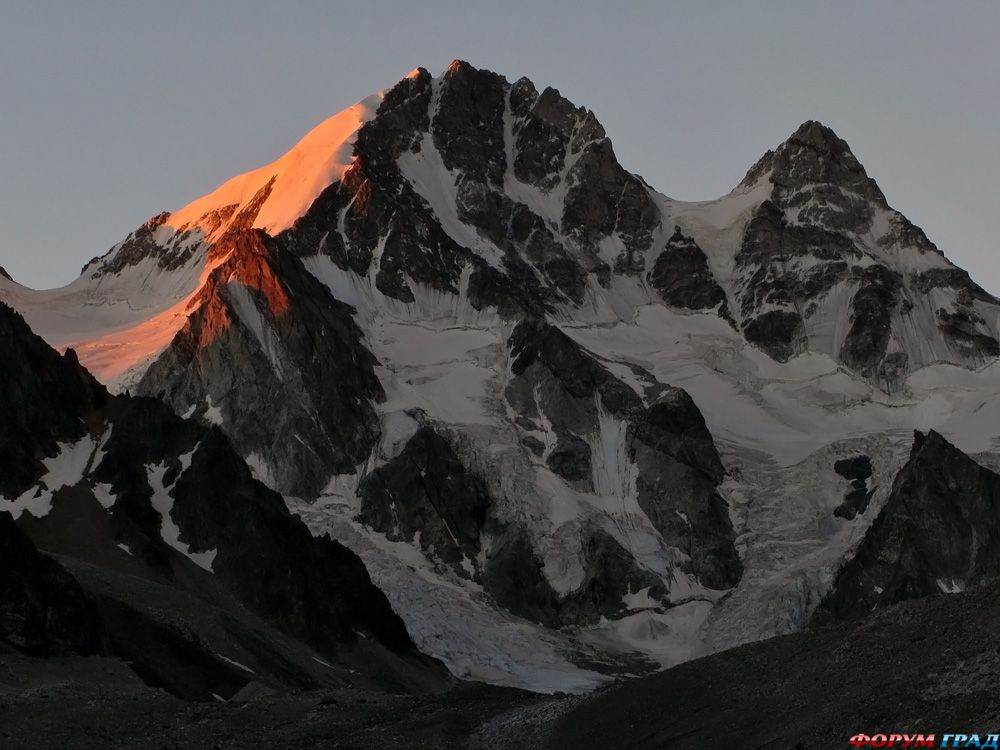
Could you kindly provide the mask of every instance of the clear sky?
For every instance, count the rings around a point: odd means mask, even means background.
[[[557,88],[575,102],[593,109],[605,126],[623,165],[671,197],[691,200],[719,197],[737,184],[750,165],[807,119],[820,119],[847,141],[890,200],[989,291],[1000,293],[996,223],[1000,206],[1000,2],[805,2],[628,2],[476,0],[407,2],[304,0],[102,1],[0,0],[0,265],[28,286],[49,287],[70,282],[89,258],[99,255],[151,215],[179,208],[231,176],[271,161],[323,119],[422,65],[438,75],[453,58]]]

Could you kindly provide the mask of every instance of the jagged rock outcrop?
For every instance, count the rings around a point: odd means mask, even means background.
[[[521,78],[510,87],[509,98],[511,111],[518,119],[513,128],[516,139],[514,145],[514,173],[519,180],[546,190],[552,190],[560,184],[567,158],[575,156],[588,144],[606,138],[605,131],[592,112],[572,104],[555,89],[547,86],[540,95],[533,83],[526,78]]]
[[[867,174],[846,143],[825,125],[809,120],[775,151],[767,153],[748,173],[741,187],[750,188],[766,180],[772,188],[749,220],[735,259],[737,275],[733,289],[738,317],[745,336],[781,362],[805,350],[825,350],[858,373],[890,391],[899,389],[907,373],[926,363],[928,344],[939,358],[952,358],[974,366],[997,354],[997,332],[981,313],[982,305],[995,309],[998,301],[972,282],[965,273],[950,265],[922,231],[889,206],[877,184]],[[948,289],[949,307],[936,307],[925,298],[930,288]],[[842,341],[827,339],[831,318],[844,318],[846,333]],[[915,326],[938,340],[919,347],[909,339]],[[849,300],[846,308],[828,309],[830,298]]]
[[[606,283],[612,268],[601,257],[600,243],[614,237],[623,244],[613,264],[621,271],[642,272],[660,214],[645,185],[619,165],[599,123],[589,111],[574,106],[552,88],[539,93],[526,78],[511,85],[502,77],[457,60],[437,82],[421,69],[388,91],[375,119],[360,128],[355,147],[356,160],[343,181],[324,193],[287,239],[299,254],[313,254],[319,246],[340,265],[363,275],[372,267],[375,247],[385,238],[376,267],[376,287],[386,295],[409,303],[414,300],[410,282],[457,294],[462,268],[471,265],[468,293],[474,307],[497,306],[504,312],[541,311],[560,300],[582,301],[585,277],[590,272]],[[444,228],[445,216],[414,188],[414,170],[432,161],[431,149],[454,177],[456,217],[479,233],[488,248],[464,246]],[[552,195],[552,214],[543,216],[505,191],[504,179],[512,174]],[[499,265],[487,262],[481,250],[498,254]],[[505,134],[505,112],[512,117],[511,134]],[[304,230],[323,243],[295,237]],[[431,112],[433,90],[437,89],[437,107]],[[507,145],[514,159],[508,165]]]
[[[112,412],[113,428],[103,448],[104,456],[93,472],[96,481],[111,485],[117,500],[110,510],[116,537],[124,540],[133,554],[173,570],[161,539],[162,518],[150,511],[153,496],[167,488],[172,501],[168,517],[180,529],[177,541],[194,554],[211,553],[211,572],[252,609],[319,648],[335,651],[339,642],[353,641],[359,631],[373,636],[393,650],[405,652],[413,648],[404,627],[370,579],[358,557],[330,538],[314,538],[297,518],[290,515],[281,497],[255,480],[245,462],[231,448],[220,429],[177,418],[163,403],[146,397],[117,401]],[[160,488],[147,472],[147,466],[164,467]]]
[[[999,578],[1000,570],[1000,476],[976,463],[935,431],[916,433],[909,461],[897,475],[890,495],[856,552],[838,576],[830,593],[824,599],[816,618],[854,618],[902,600],[965,590]]]
[[[569,593],[559,593],[544,573],[544,563],[524,527],[499,520],[496,513],[496,501],[484,479],[464,465],[446,438],[426,424],[418,428],[398,456],[365,477],[357,490],[362,506],[356,518],[393,541],[409,541],[419,546],[430,559],[450,566],[456,575],[477,581],[498,604],[511,612],[551,627],[595,622],[601,617],[619,617],[627,611],[626,596],[646,589],[652,599],[666,602],[668,587],[660,576],[640,566],[618,540],[597,525],[589,525],[584,531],[581,555],[585,565],[580,585]],[[590,444],[578,439],[585,450],[589,467]]]
[[[432,121],[432,133],[435,145],[440,152],[445,166],[448,170],[459,171],[480,182],[500,187],[507,167],[503,146],[504,138],[504,125],[503,116],[508,85],[506,79],[493,72],[475,68],[464,61],[454,60],[442,76],[443,84],[438,109]]]
[[[104,275],[121,273],[125,269],[151,257],[156,259],[158,268],[170,271],[179,268],[189,261],[194,253],[197,243],[190,242],[192,232],[186,229],[173,233],[165,226],[170,216],[169,212],[162,212],[148,220],[117,247],[115,251],[104,257],[92,259],[83,270],[96,266],[91,272],[93,278],[99,278]],[[230,207],[227,219],[236,207]],[[170,240],[164,244],[165,236]]]
[[[206,422],[222,424],[242,455],[255,457],[262,473],[275,487],[292,494],[314,498],[325,485],[331,473],[350,472],[367,458],[380,433],[372,402],[383,399],[382,388],[373,371],[374,359],[363,344],[349,307],[339,302],[290,254],[274,247],[269,237],[258,230],[235,229],[218,243],[213,252],[227,259],[214,270],[198,294],[187,323],[138,384],[137,392],[162,397],[179,413],[197,416]]]
[[[615,236],[624,246],[614,259],[614,271],[621,273],[637,273],[645,269],[645,253],[652,244],[654,231],[659,225],[660,213],[641,180],[625,171],[616,160],[610,140],[606,138],[587,145],[567,175],[568,186],[563,215],[563,231],[582,246],[596,250],[602,239]]]
[[[411,281],[437,290],[457,293],[464,260],[475,263],[474,255],[454,241],[442,228],[438,219],[427,210],[427,203],[402,176],[395,160],[405,151],[422,148],[422,138],[430,124],[428,109],[431,97],[431,76],[422,69],[416,76],[402,80],[385,95],[377,117],[359,129],[355,146],[356,159],[342,179],[325,190],[294,228],[280,238],[294,253],[305,256],[323,252],[342,268],[364,276],[372,269],[376,288],[386,296],[407,303],[415,301]]]
[[[482,479],[466,469],[447,441],[431,427],[423,426],[416,431],[398,456],[369,474],[362,481],[358,491],[362,504],[357,519],[395,541],[419,541],[419,546],[429,555],[455,567],[458,573],[473,574],[479,561],[482,535],[486,529],[492,499]]]
[[[691,237],[684,235],[679,227],[675,227],[674,232],[663,250],[657,257],[648,275],[650,284],[656,289],[665,303],[673,307],[694,310],[716,308],[726,303],[726,293],[713,278],[704,252]],[[719,314],[728,315],[728,310],[722,310]]]
[[[875,488],[868,489],[868,480],[873,474],[871,458],[866,455],[862,454],[853,457],[836,461],[834,465],[834,471],[838,474],[851,482],[851,488],[846,494],[843,503],[834,510],[834,515],[850,520],[865,512]]]
[[[560,596],[544,573],[543,562],[523,532],[512,527],[497,535],[493,541],[482,578],[485,587],[499,604],[512,612],[549,627],[592,624],[603,618],[616,619],[630,613],[627,596],[644,590],[649,601],[658,602],[662,611],[668,608],[668,587],[660,576],[638,564],[631,553],[612,535],[598,526],[589,526],[582,531],[584,542],[581,552],[584,563],[582,583],[575,591]]]
[[[583,491],[622,497],[633,497],[667,543],[683,551],[689,559],[681,566],[709,587],[723,589],[734,585],[742,572],[726,504],[715,489],[725,473],[702,415],[684,390],[660,385],[648,396],[649,404],[556,327],[537,320],[524,320],[515,328],[510,337],[511,369],[516,378],[507,386],[507,400],[522,419],[522,429],[548,447],[543,456],[551,469]]]

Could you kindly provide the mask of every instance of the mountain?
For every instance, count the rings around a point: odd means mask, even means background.
[[[820,123],[808,122],[756,163],[729,195],[703,203],[666,198],[621,165],[597,116],[558,94],[456,61],[437,78],[422,69],[323,123],[273,164],[235,178],[177,212],[159,214],[84,268],[79,279],[61,290],[33,291],[0,277],[0,296],[54,347],[67,348],[113,392],[138,394],[145,410],[165,402],[181,421],[164,457],[137,427],[134,448],[146,464],[173,466],[193,447],[195,423],[234,449],[234,482],[267,486],[317,536],[328,534],[357,554],[421,651],[440,659],[458,676],[547,691],[588,689],[615,674],[630,674],[806,627],[890,497],[893,479],[907,461],[912,430],[936,430],[962,452],[988,463],[996,452],[1000,305],[890,204],[842,139]],[[193,554],[213,549],[236,507],[221,501],[209,520],[192,511]]]

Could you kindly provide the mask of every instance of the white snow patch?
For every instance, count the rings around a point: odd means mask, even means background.
[[[411,409],[420,409],[430,416],[450,424],[492,423],[496,421],[486,403],[489,397],[489,383],[498,376],[495,368],[496,354],[490,355],[484,350],[497,349],[502,345],[497,333],[487,330],[442,324],[383,321],[374,324],[370,334],[372,350],[384,365],[381,376],[388,400],[379,409],[386,413]]]
[[[965,590],[965,586],[963,582],[953,579],[949,580],[943,579],[938,579],[937,584],[941,592],[947,594],[955,594],[963,592]]]
[[[180,541],[180,530],[171,516],[174,501],[163,481],[167,468],[165,464],[147,466],[147,476],[150,487],[154,490],[150,500],[151,504],[161,517],[161,527],[160,531],[163,541],[186,556],[203,569],[212,572],[212,566],[218,550],[210,550],[199,552],[192,551],[189,546]]]
[[[223,425],[223,416],[220,407],[213,405],[213,401],[211,396],[209,393],[206,397],[206,408],[204,414],[204,418],[211,424],[219,426]]]
[[[659,602],[651,597],[649,593],[650,589],[648,586],[636,592],[629,592],[622,597],[622,601],[626,608],[633,610],[656,609],[662,606]]]
[[[44,472],[36,484],[14,499],[0,498],[0,511],[7,511],[17,520],[25,511],[38,518],[44,517],[51,511],[53,494],[61,488],[74,486],[84,479],[86,473],[101,443],[96,441],[88,435],[73,443],[58,443],[58,452],[56,456],[43,458]]]
[[[242,670],[251,674],[256,674],[255,670],[216,651],[216,657],[225,662]]]
[[[117,495],[113,493],[112,485],[105,483],[98,483],[93,486],[93,494],[101,506],[107,510],[113,507],[117,500]]]

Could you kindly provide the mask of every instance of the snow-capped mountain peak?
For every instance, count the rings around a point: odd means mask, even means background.
[[[840,515],[834,460],[864,447],[883,482],[902,455],[894,431],[967,429],[963,448],[988,449],[991,408],[945,388],[944,370],[959,379],[990,382],[1000,326],[1000,306],[888,203],[845,142],[819,123],[808,122],[756,164],[732,192],[713,202],[669,200],[619,164],[611,140],[593,113],[549,89],[455,61],[438,78],[418,67],[394,86],[327,121],[275,163],[237,178],[179,211],[154,217],[62,291],[31,292],[0,278],[0,294],[52,343],[71,346],[103,382],[161,397],[178,413],[220,426],[260,479],[281,493],[318,533],[330,532],[354,545],[422,644],[462,674],[535,687],[580,687],[598,679],[565,656],[641,650],[661,664],[807,621],[809,606],[869,517]],[[496,638],[496,650],[482,649],[483,631]]]
[[[767,152],[748,172],[741,185],[750,186],[766,174],[771,182],[787,189],[800,188],[811,183],[832,184],[856,191],[869,193],[872,198],[884,203],[884,197],[855,156],[846,142],[837,136],[832,129],[817,121],[810,120],[803,123],[775,150]]]
[[[329,118],[307,134],[291,149],[273,163],[229,180],[214,191],[171,214],[167,222],[178,232],[196,226],[212,238],[225,229],[226,221],[217,224],[210,219],[215,213],[237,215],[259,196],[262,190],[268,191],[256,211],[252,225],[274,235],[289,228],[309,207],[323,189],[341,178],[353,159],[354,140],[360,127],[374,116],[383,96],[381,91]]]

